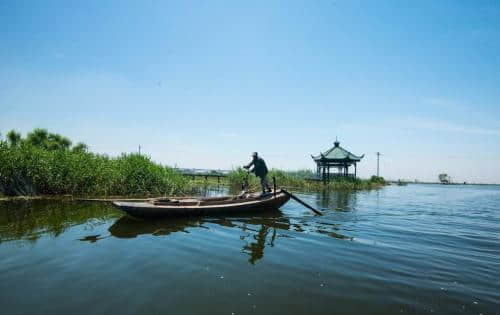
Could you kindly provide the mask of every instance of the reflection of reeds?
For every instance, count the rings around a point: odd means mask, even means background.
[[[47,133],[45,129],[36,129],[24,139],[14,132],[8,132],[7,141],[0,141],[0,192],[6,195],[59,194],[96,195],[144,195],[175,194],[180,193],[187,188],[188,182],[182,175],[170,168],[153,162],[149,157],[137,154],[123,154],[118,157],[112,158],[105,155],[95,154],[87,151],[87,147],[81,143],[71,147],[71,141],[59,135]]]
[[[34,242],[42,235],[49,235],[55,237],[63,233],[69,228],[76,225],[84,224],[89,228],[99,225],[108,220],[122,215],[106,204],[102,203],[76,203],[61,201],[53,201],[37,200],[28,202],[22,201],[1,203],[0,220],[0,226],[6,227],[0,230],[0,243],[6,241],[18,240],[19,239]]]

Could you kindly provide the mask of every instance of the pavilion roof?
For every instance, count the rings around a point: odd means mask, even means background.
[[[326,160],[343,160],[360,161],[364,156],[364,154],[360,156],[358,156],[348,151],[340,146],[338,141],[336,141],[333,147],[326,151],[316,156],[312,156],[312,157],[315,161],[323,159]]]

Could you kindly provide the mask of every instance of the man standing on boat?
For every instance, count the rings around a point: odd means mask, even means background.
[[[260,157],[259,157],[257,152],[252,153],[252,160],[248,165],[244,166],[245,169],[249,169],[253,164],[253,169],[250,170],[250,172],[253,172],[256,176],[260,178],[261,185],[262,189],[262,193],[265,194],[266,190],[266,188],[268,192],[272,191],[268,184],[267,178],[268,170],[265,161]]]

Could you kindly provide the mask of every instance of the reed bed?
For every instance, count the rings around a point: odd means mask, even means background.
[[[40,195],[105,196],[140,196],[181,195],[190,191],[198,185],[206,185],[209,181],[192,181],[174,169],[154,162],[147,156],[134,153],[115,157],[89,152],[87,147],[83,142],[72,145],[72,141],[61,135],[50,133],[44,129],[35,129],[24,138],[16,131],[9,131],[4,141],[0,136],[0,196],[36,196]],[[306,180],[314,175],[310,170],[302,170],[291,172],[273,169],[267,174],[271,186],[273,176],[279,187],[313,190],[325,189],[323,183]],[[386,184],[382,177],[373,177],[367,180],[346,178],[339,178],[332,181],[325,187],[328,189],[347,190],[371,189],[380,187]],[[231,171],[223,182],[229,185],[233,190],[241,188],[244,182],[248,180],[250,190],[260,190],[259,180],[241,167]]]
[[[314,175],[312,172],[307,170],[290,172],[276,169],[272,169],[268,174],[268,179],[271,186],[272,184],[272,178],[275,178],[278,186],[281,187],[293,188],[307,190],[329,189],[340,190],[366,190],[379,188],[387,185],[386,181],[381,177],[373,176],[369,179],[349,178],[343,178],[341,177],[333,179],[325,186],[322,182],[306,180]],[[237,168],[228,174],[228,183],[233,187],[241,187],[247,179],[251,190],[256,190],[260,189],[260,182],[258,178],[251,174],[249,175],[245,169]]]
[[[25,195],[62,195],[66,194],[77,195],[140,195],[144,196],[151,195],[176,194],[181,193],[189,187],[188,180],[171,168],[154,162],[147,156],[136,154],[125,154],[115,157],[88,152],[87,147],[80,143],[72,147],[68,139],[57,135],[51,134],[42,129],[38,129],[28,134],[24,139],[12,132],[8,132],[6,141],[0,141],[0,193],[8,196]]]

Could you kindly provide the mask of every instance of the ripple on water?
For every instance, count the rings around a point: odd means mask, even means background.
[[[60,203],[0,204],[0,301],[8,314],[41,312],[50,313],[190,313],[207,314],[284,313],[293,314],[316,313],[437,313],[441,314],[470,313],[498,314],[500,295],[500,249],[498,240],[500,228],[500,190],[496,187],[472,187],[428,185],[409,185],[404,187],[394,186],[371,192],[339,192],[297,193],[301,198],[325,212],[320,218],[291,200],[279,212],[221,218],[192,218],[147,222],[128,219],[111,207],[86,203]],[[208,194],[224,194],[224,190],[216,190]],[[18,302],[21,293],[23,303]]]

